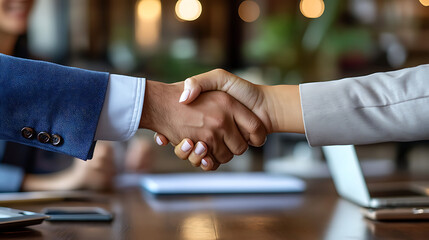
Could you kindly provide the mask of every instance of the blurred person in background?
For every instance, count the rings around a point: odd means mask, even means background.
[[[109,188],[115,175],[115,165],[113,157],[113,149],[110,143],[106,142],[100,142],[94,152],[94,157],[92,161],[85,162],[63,154],[51,152],[17,143],[4,141],[0,140],[0,192],[5,192],[47,190],[69,190],[82,189],[101,190]],[[26,58],[30,58],[26,44],[26,34],[29,15],[31,11],[34,1],[32,0],[0,0],[0,53]]]
[[[100,140],[125,141],[133,137],[139,127],[163,132],[175,144],[188,135],[196,139],[202,139],[211,146],[209,156],[216,160],[213,166],[205,166],[209,169],[218,167],[222,163],[232,160],[232,156],[241,154],[248,148],[248,144],[261,145],[265,139],[266,131],[258,117],[236,100],[227,94],[220,92],[204,94],[189,107],[175,101],[180,95],[184,83],[167,84],[142,78],[74,68],[46,62],[29,60],[0,54],[0,81],[4,86],[0,91],[0,96],[5,100],[0,106],[0,113],[6,118],[0,119],[0,138],[55,152],[64,153],[84,160],[93,158],[96,142]],[[24,25],[23,16],[28,16],[33,1],[17,1],[3,1],[2,6],[5,11],[16,11],[12,16],[22,23],[17,25],[21,27]],[[5,32],[4,36],[11,40],[16,32]],[[12,52],[6,48],[5,53]]]
[[[152,153],[151,146],[148,140],[141,137],[135,137],[123,151],[119,151],[121,147],[113,147],[111,143],[102,141],[98,143],[92,160],[87,162],[62,154],[47,151],[12,142],[0,141],[0,192],[48,190],[71,190],[80,189],[103,190],[111,187],[117,171],[117,166],[124,165],[122,170],[126,172],[146,172],[151,170]],[[0,0],[0,53],[26,58],[30,58],[26,40],[26,34],[29,16],[34,3],[34,0]],[[116,150],[124,154],[124,163],[115,163]]]

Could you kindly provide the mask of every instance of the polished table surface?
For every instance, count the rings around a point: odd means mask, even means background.
[[[101,206],[111,211],[116,215],[111,223],[79,222],[72,223],[66,222],[48,222],[19,230],[0,233],[0,239],[53,239],[57,240],[114,239],[202,239],[291,239],[295,240],[308,239],[429,239],[429,222],[375,222],[363,218],[358,207],[337,197],[332,182],[328,180],[307,180],[308,188],[305,193],[297,194],[272,194],[264,195],[168,196],[156,198],[143,192],[137,186],[121,187],[109,193],[102,194],[102,198],[96,197],[90,201],[79,201],[9,204],[10,207],[37,212],[46,207],[59,206]]]

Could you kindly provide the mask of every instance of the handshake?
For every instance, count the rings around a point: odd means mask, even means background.
[[[204,170],[216,170],[220,165],[229,162],[236,155],[242,155],[250,146],[261,146],[265,143],[267,135],[274,132],[289,132],[304,133],[304,127],[298,85],[285,85],[273,86],[255,85],[228,72],[220,69],[216,69],[187,79],[183,82],[168,84],[152,81],[147,81],[145,100],[141,119],[139,127],[150,129],[156,132],[155,141],[160,145],[165,145],[171,142],[175,147],[175,155],[184,160],[188,159],[196,168],[200,166]]]

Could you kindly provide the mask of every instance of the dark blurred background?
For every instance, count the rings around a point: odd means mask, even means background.
[[[301,12],[299,0],[178,0],[37,0],[27,38],[31,54],[37,58],[77,67],[143,77],[154,80],[168,82],[182,81],[190,76],[219,67],[227,69],[250,81],[261,84],[297,84],[305,82],[322,81],[362,75],[380,71],[388,71],[427,63],[429,54],[429,8],[422,4],[429,4],[424,0],[324,0],[325,8],[322,16],[314,19],[306,18]],[[274,134],[264,149],[254,149],[239,160],[231,162],[226,168],[245,170],[289,171],[306,175],[323,176],[326,172],[319,150],[306,146],[305,137],[287,134]],[[409,144],[389,143],[362,147],[359,152],[363,158],[378,159],[379,172],[391,169],[413,170],[426,173],[429,167],[427,142]],[[255,156],[263,157],[265,161],[252,161]]]
[[[31,52],[38,57],[51,61],[120,73],[138,75],[162,81],[180,81],[193,74],[219,67],[250,74],[256,79],[267,83],[286,84],[333,79],[401,68],[424,63],[429,52],[429,10],[416,0],[325,0],[325,12],[319,19],[305,18],[300,11],[299,0],[250,0],[246,1],[230,0],[162,0],[73,0],[37,0],[28,36]],[[190,22],[182,19],[195,19]]]

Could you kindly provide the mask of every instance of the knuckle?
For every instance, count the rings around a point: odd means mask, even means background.
[[[267,136],[263,136],[265,137],[261,138],[261,142],[258,144],[258,148],[259,147],[263,146],[266,142],[267,140]]]
[[[245,152],[247,151],[248,147],[248,145],[246,144],[241,144],[238,146],[237,147],[233,153],[235,155],[241,155]]]
[[[258,147],[262,146],[263,145],[264,145],[266,137],[265,139],[265,136],[257,136],[251,140],[253,141],[251,142],[253,146]]]
[[[203,142],[204,142],[209,145],[212,145],[215,141],[215,135],[214,131],[207,130],[205,134],[204,133]]]
[[[218,162],[223,164],[227,163],[232,159],[234,155],[233,154],[228,152],[229,153],[225,153],[221,158],[218,158]]]
[[[207,117],[206,120],[207,126],[206,124],[208,130],[210,134],[205,134],[208,135],[213,135],[213,132],[219,130],[220,128],[224,128],[227,122],[227,119],[225,115],[223,114],[215,114],[217,115],[212,115]]]
[[[263,128],[263,125],[261,121],[255,117],[254,118],[250,118],[249,121],[249,131],[252,135],[253,134],[260,132],[261,128]]]
[[[213,70],[213,72],[218,74],[222,74],[226,72],[227,71],[221,68],[217,68]]]
[[[225,93],[221,92],[219,92],[219,94],[218,98],[221,104],[223,104],[223,106],[228,108],[236,101],[233,101],[233,98],[229,95]]]
[[[216,165],[212,167],[211,171],[216,171],[219,167],[221,165]]]
[[[224,127],[226,123],[226,119],[223,117],[218,117],[214,119],[214,123],[213,127],[216,129],[222,128]]]

